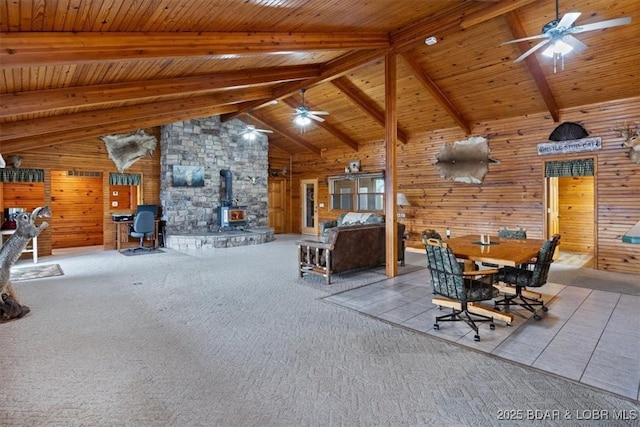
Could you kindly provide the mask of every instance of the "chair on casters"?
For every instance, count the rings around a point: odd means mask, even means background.
[[[427,238],[425,243],[427,254],[428,268],[431,274],[431,280],[435,296],[432,301],[436,306],[452,308],[452,313],[437,317],[433,328],[439,330],[439,322],[448,321],[463,321],[475,331],[474,340],[479,342],[480,338],[476,322],[490,322],[490,328],[494,329],[494,314],[504,318],[490,308],[477,304],[482,301],[491,300],[499,295],[498,291],[493,285],[495,270],[469,271],[463,272],[455,256],[446,243],[434,238]],[[509,324],[512,317],[506,316]]]
[[[505,294],[504,298],[495,302],[496,307],[503,306],[508,310],[510,306],[517,305],[522,307],[534,313],[534,320],[540,320],[540,316],[537,311],[536,307],[540,307],[543,312],[547,312],[548,308],[544,304],[541,294],[530,291],[526,288],[540,287],[546,284],[550,265],[553,261],[553,256],[560,239],[560,235],[556,234],[544,242],[535,260],[517,267],[504,267],[499,269],[497,274],[494,280],[507,284],[498,286],[499,290]]]
[[[143,211],[137,213],[134,219],[132,230],[129,232],[130,236],[136,238],[140,238],[140,242],[139,247],[135,248],[134,251],[141,250],[146,250],[153,249],[153,246],[149,247],[144,247],[144,238],[150,237],[154,235],[155,227],[155,216],[152,212]]]

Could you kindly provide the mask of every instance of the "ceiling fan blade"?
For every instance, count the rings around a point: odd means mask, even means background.
[[[537,44],[520,56],[514,60],[514,64],[523,60],[528,56],[533,53],[540,48],[551,41],[551,39],[547,38],[547,39]]]
[[[576,38],[570,35],[565,35],[560,39],[572,47],[575,53],[580,53],[589,47]]]
[[[580,12],[572,12],[564,14],[564,15],[555,27],[556,28],[569,28],[578,18],[581,14]]]
[[[600,29],[602,29],[617,26],[626,25],[631,22],[631,17],[625,17],[593,23],[572,27],[569,32],[574,33],[578,33]]]
[[[523,38],[512,40],[505,42],[501,43],[500,46],[508,44],[510,44],[523,41],[533,40],[542,38],[546,38],[549,37],[545,34],[541,34],[539,35],[531,36]]]
[[[254,130],[258,132],[269,133],[273,133],[273,131],[272,130],[264,129],[256,129]]]
[[[324,122],[325,120],[325,119],[314,114],[308,114],[307,117],[320,122]]]
[[[309,114],[320,115],[329,115],[330,113],[326,111],[308,111]]]

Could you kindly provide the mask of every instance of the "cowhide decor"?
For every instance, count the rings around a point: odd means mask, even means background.
[[[106,135],[99,138],[104,141],[109,156],[113,161],[118,171],[122,173],[126,169],[138,160],[146,156],[151,157],[157,145],[157,140],[155,136],[148,134],[143,130],[139,130],[129,134],[122,134]]]
[[[476,184],[480,184],[488,171],[488,163],[500,163],[489,156],[489,148],[487,139],[481,136],[473,136],[465,140],[457,141],[450,143],[444,143],[436,157],[437,161],[435,165],[438,169],[441,177],[445,179],[450,179],[457,182]]]

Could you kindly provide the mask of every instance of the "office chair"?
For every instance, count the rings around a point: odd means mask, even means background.
[[[155,227],[155,217],[153,213],[146,211],[141,212],[137,213],[134,219],[132,230],[129,232],[130,236],[136,238],[140,238],[140,242],[139,247],[135,248],[134,251],[140,250],[144,250],[153,249],[153,247],[144,247],[144,239],[154,235]]]
[[[435,296],[431,301],[439,307],[447,307],[453,309],[450,314],[437,316],[433,328],[439,330],[439,322],[446,321],[463,321],[475,331],[474,340],[480,341],[477,322],[490,322],[490,330],[495,328],[491,311],[476,303],[491,300],[498,295],[498,290],[493,287],[495,270],[471,271],[463,272],[455,256],[447,244],[438,239],[428,238],[426,244],[428,267],[431,274],[431,280]]]
[[[504,267],[499,269],[495,277],[496,281],[504,283],[509,286],[499,286],[500,290],[505,293],[504,298],[495,302],[495,307],[502,306],[506,309],[514,305],[520,306],[534,313],[534,319],[539,320],[541,318],[537,311],[536,307],[540,307],[543,312],[547,312],[548,308],[544,304],[541,294],[529,291],[528,288],[536,287],[540,287],[546,284],[550,265],[553,261],[553,256],[560,239],[560,235],[555,234],[543,244],[535,260],[517,267]]]

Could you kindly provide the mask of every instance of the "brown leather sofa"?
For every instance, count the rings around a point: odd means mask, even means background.
[[[298,260],[299,278],[307,274],[315,274],[325,277],[326,283],[331,284],[331,274],[338,273],[355,269],[373,268],[385,264],[386,260],[386,247],[385,224],[365,224],[335,227],[329,230],[326,242],[303,240],[298,241]],[[404,266],[404,238],[405,224],[398,223],[398,261]]]

